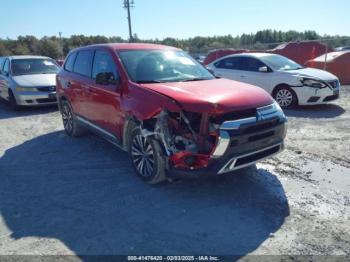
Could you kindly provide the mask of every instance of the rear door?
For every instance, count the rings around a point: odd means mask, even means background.
[[[238,69],[239,64],[240,62],[239,57],[229,57],[221,60],[215,63],[214,64],[214,68],[215,66],[214,72],[216,76],[225,78],[233,80],[240,81],[240,73],[241,73]]]
[[[89,93],[88,92],[88,88],[93,82],[91,77],[92,69],[92,65],[94,50],[82,50],[77,53],[74,64],[73,69],[73,74],[70,75],[69,80],[67,84],[69,85],[71,94],[70,94],[72,105],[76,114],[85,118],[89,118],[89,108],[87,102]]]
[[[100,84],[96,82],[96,79],[99,74],[108,73],[112,74],[114,79],[118,81],[120,77],[119,71],[114,59],[116,58],[114,54],[107,49],[96,49],[92,69],[92,76],[93,82],[87,87],[87,97],[88,117],[93,123],[109,133],[111,133],[121,139],[121,132],[123,124],[123,120],[122,113],[120,109],[120,102],[121,96],[120,92],[121,88],[120,84],[116,83],[110,84]]]

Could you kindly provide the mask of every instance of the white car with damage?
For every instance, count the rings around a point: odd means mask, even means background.
[[[226,78],[259,86],[269,92],[280,105],[282,107],[287,108],[296,105],[310,105],[321,104],[333,101],[339,98],[340,86],[340,82],[336,76],[324,70],[310,68],[306,68],[291,60],[283,56],[269,53],[244,53],[240,54],[230,55],[218,59],[206,66],[211,71],[218,77]]]

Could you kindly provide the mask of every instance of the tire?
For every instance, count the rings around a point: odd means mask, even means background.
[[[149,184],[155,184],[163,182],[167,179],[165,174],[166,170],[166,161],[162,151],[161,147],[158,142],[154,139],[150,137],[145,137],[141,134],[140,130],[137,126],[136,128],[134,128],[130,137],[128,150],[130,159],[137,175],[141,179]]]
[[[62,101],[61,106],[61,111],[62,119],[65,131],[68,136],[74,137],[78,137],[84,134],[84,128],[78,121],[75,116],[71,106],[69,102],[67,101]]]
[[[12,91],[10,89],[9,92],[9,103],[10,107],[13,111],[17,111],[21,108],[20,107],[17,103],[16,99]]]
[[[298,103],[297,95],[296,94],[291,88],[287,86],[282,86],[284,87],[280,87],[275,90],[273,96],[274,98],[282,108],[291,108],[297,105]]]

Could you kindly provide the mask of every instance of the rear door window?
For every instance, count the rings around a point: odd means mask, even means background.
[[[239,70],[247,71],[258,72],[260,67],[267,66],[259,60],[254,58],[248,57],[241,57],[240,60],[239,66]]]
[[[93,50],[84,50],[78,52],[74,65],[74,72],[81,75],[88,77],[91,77],[92,66],[93,54]]]
[[[240,58],[238,57],[229,57],[231,58],[226,58],[219,61],[215,63],[215,67],[217,68],[228,69],[237,70],[239,65],[239,62]]]

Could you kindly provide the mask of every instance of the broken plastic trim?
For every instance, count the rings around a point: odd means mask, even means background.
[[[185,123],[188,129],[191,134],[193,139],[186,138],[180,135],[174,135],[172,128],[168,124],[170,117],[170,112],[167,110],[162,110],[156,117],[155,115],[156,122],[154,126],[154,130],[150,130],[144,127],[143,122],[140,127],[142,135],[146,137],[155,136],[162,144],[165,150],[166,155],[170,156],[182,151],[189,151],[188,149],[193,148],[189,152],[195,153],[198,147],[196,143],[197,135],[193,129],[191,125],[189,120],[183,112],[179,112],[179,117],[178,121],[180,126],[182,122]],[[175,144],[178,142],[182,142],[187,147],[183,150],[177,149]]]

